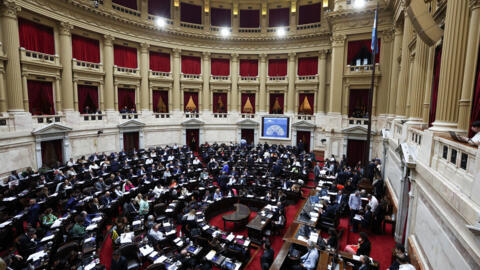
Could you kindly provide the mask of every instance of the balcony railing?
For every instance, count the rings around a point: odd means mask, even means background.
[[[102,68],[102,63],[95,63],[84,61],[78,60],[74,58],[73,60],[72,58],[73,68],[77,68],[82,69],[100,71]]]
[[[315,120],[315,117],[313,115],[301,114],[297,114],[296,116],[297,120],[313,121]]]
[[[371,64],[369,65],[347,65],[345,69],[345,75],[356,75],[371,74],[372,70],[373,70],[373,66]],[[380,65],[378,62],[375,66],[377,75],[380,75]]]
[[[318,77],[318,75],[305,75],[303,76],[297,76],[297,81],[304,82],[313,81],[311,82],[316,82]]]
[[[258,76],[240,76],[240,81],[243,82],[258,82],[259,80]]]
[[[287,80],[287,76],[268,76],[268,81],[271,82],[286,82]]]
[[[226,118],[228,117],[228,113],[215,113],[213,114],[214,118]]]
[[[261,32],[261,28],[239,28],[238,31],[240,33],[259,33]]]
[[[116,73],[119,73],[129,75],[139,75],[139,69],[137,68],[131,68],[115,66],[114,68]]]
[[[153,77],[168,78],[172,78],[172,76],[171,72],[167,72],[155,71],[150,70],[150,76]]]
[[[199,118],[200,113],[199,115],[199,113],[189,112],[185,112],[184,115],[186,118]]]
[[[181,77],[182,79],[191,80],[200,80],[201,78],[201,74],[183,74],[182,72]]]
[[[149,14],[148,17],[148,19],[154,22],[155,22],[156,19],[161,18],[158,16],[157,16]],[[164,20],[167,25],[173,25],[173,20],[166,18],[162,17],[160,17]]]
[[[205,29],[204,28],[204,26],[200,24],[189,23],[185,22],[180,22],[180,26],[182,27],[194,29],[201,30]]]
[[[296,29],[298,30],[313,29],[321,27],[321,25],[318,21],[318,23],[314,23],[301,25],[297,25]]]
[[[215,75],[211,75],[211,80],[214,81],[228,81],[230,80],[230,76],[223,76]]]
[[[139,117],[139,113],[120,113],[122,119],[138,119]]]
[[[423,133],[422,131],[415,128],[409,128],[408,131],[408,141],[413,143],[419,146],[422,144]]]
[[[60,123],[62,120],[63,116],[59,115],[33,115],[32,118],[36,123],[41,124]]]
[[[291,29],[288,27],[268,27],[267,29],[267,33],[276,33],[279,29],[283,29],[286,33],[287,32]]]
[[[53,55],[34,51],[28,50],[27,51],[24,47],[20,48],[21,59],[24,60],[38,61],[40,62],[58,65],[60,65],[59,60],[59,56],[57,55]]]
[[[158,119],[164,119],[169,118],[171,117],[170,113],[153,113],[154,117]]]
[[[142,16],[141,15],[139,11],[132,9],[129,8],[124,6],[113,3],[112,2],[112,7],[113,9],[123,13],[129,14],[138,17]]]
[[[104,119],[105,115],[103,114],[81,114],[81,118],[82,117],[84,121],[102,121]]]
[[[255,116],[255,114],[251,113],[242,113],[241,116],[241,118],[247,119],[252,118],[256,117]]]
[[[368,125],[368,118],[355,118],[349,117],[348,120],[348,124],[351,125]]]

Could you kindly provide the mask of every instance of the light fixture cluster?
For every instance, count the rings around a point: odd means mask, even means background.
[[[162,17],[159,17],[155,19],[155,25],[158,27],[163,29],[164,27],[165,29],[166,23],[166,19]]]
[[[354,0],[354,8],[363,8],[365,6],[366,2],[365,0]]]

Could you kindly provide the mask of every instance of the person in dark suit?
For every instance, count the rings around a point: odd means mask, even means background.
[[[270,241],[267,240],[264,245],[265,250],[260,259],[261,261],[261,269],[264,270],[265,270],[269,269],[273,262],[274,258],[274,251],[272,247],[271,246]]]
[[[127,259],[123,256],[122,256],[118,250],[115,250],[113,253],[111,264],[111,270],[127,270],[128,268],[128,264]]]
[[[360,266],[358,269],[359,270],[367,270],[371,269],[369,267],[368,257],[364,255],[361,255],[360,258],[361,265]]]
[[[29,228],[26,233],[25,233],[18,238],[18,243],[17,241],[18,247],[18,251],[21,256],[23,256],[23,258],[27,258],[27,257],[35,252],[37,245],[36,238],[37,238],[36,234],[36,230],[33,228]]]
[[[360,256],[361,255],[370,256],[371,246],[371,244],[366,233],[364,232],[360,232],[359,237],[360,235],[359,242],[359,247],[356,253],[356,255]]]
[[[106,207],[107,206],[111,204],[109,203],[111,203],[113,199],[111,198],[110,193],[108,190],[103,197],[101,199],[101,204]]]
[[[36,199],[30,199],[29,203],[30,207],[29,206],[28,212],[26,218],[26,220],[34,229],[37,225],[38,220],[39,218],[40,210],[40,206],[41,205],[37,204]]]

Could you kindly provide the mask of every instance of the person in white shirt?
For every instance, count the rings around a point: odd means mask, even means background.
[[[479,120],[472,122],[472,126],[471,129],[475,134],[472,138],[464,137],[466,136],[461,136],[460,139],[472,145],[479,146],[480,144],[480,120]]]
[[[163,188],[159,182],[158,186],[157,184],[154,189],[153,190],[153,191],[155,198],[159,198],[163,193],[164,192]]]
[[[151,159],[152,158],[157,157],[157,155],[155,151],[153,149],[150,154]]]
[[[165,238],[164,234],[159,230],[160,225],[158,224],[157,224],[153,226],[151,230],[150,228],[149,235],[152,237],[156,240],[159,241],[164,240]]]
[[[121,197],[123,196],[123,192],[120,187],[120,185],[116,186],[115,190],[115,194],[117,197]]]
[[[264,160],[265,159],[270,157],[270,153],[267,151],[265,151],[263,155]]]
[[[151,158],[147,158],[145,162],[146,165],[152,164],[153,163],[153,159]]]
[[[95,163],[93,163],[89,165],[89,171],[92,171],[100,169],[99,168],[99,166]]]
[[[231,186],[236,184],[236,180],[234,176],[235,175],[231,175],[229,179],[229,183],[228,181],[227,186]]]
[[[69,167],[71,167],[75,165],[76,165],[76,164],[73,159],[74,158],[70,158],[66,165]]]
[[[195,158],[192,163],[194,164],[192,165],[196,165],[200,164],[200,161],[198,157],[195,157]]]
[[[370,194],[368,196],[369,202],[368,204],[371,208],[372,213],[374,213],[376,209],[377,208],[379,203],[376,197]]]
[[[406,256],[401,256],[397,258],[400,264],[398,269],[401,270],[416,270],[416,269],[412,264],[408,263],[408,260]]]
[[[318,259],[319,255],[318,251],[315,247],[313,241],[309,240],[308,243],[308,252],[301,257],[301,266],[306,269],[308,270],[312,270],[316,269]]]

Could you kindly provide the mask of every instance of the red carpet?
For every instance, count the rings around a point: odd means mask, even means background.
[[[367,232],[372,247],[370,256],[375,260],[379,262],[381,270],[386,269],[390,266],[391,262],[391,258],[392,250],[395,246],[395,242],[392,233],[392,227],[389,223],[386,226],[386,233],[382,235],[372,234],[374,233]],[[343,250],[347,244],[352,244],[357,243],[359,235],[358,233],[354,233],[349,231],[348,227],[349,217],[340,219],[340,224],[338,229],[344,229],[344,233],[340,241],[340,249]]]

